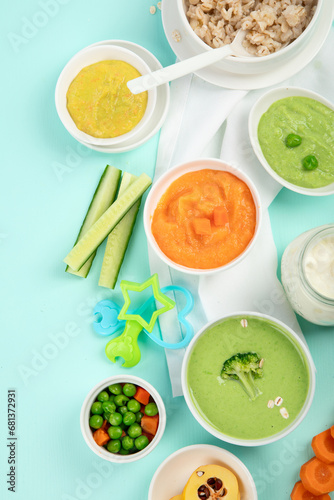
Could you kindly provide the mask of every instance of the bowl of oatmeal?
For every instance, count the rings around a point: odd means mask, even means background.
[[[226,71],[242,74],[249,74],[260,73],[277,67],[281,62],[297,57],[305,42],[315,28],[324,0],[177,0],[178,15],[181,20],[185,32],[199,51],[210,50],[231,43],[240,29],[248,31],[243,45],[249,53],[256,57],[237,57],[231,56],[217,64]]]

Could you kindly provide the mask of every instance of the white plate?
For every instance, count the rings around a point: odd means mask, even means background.
[[[299,53],[297,57],[280,64],[278,68],[265,73],[242,75],[225,71],[219,67],[219,62],[194,73],[206,81],[215,85],[225,88],[245,90],[250,90],[268,87],[279,83],[289,78],[304,68],[316,55],[325,41],[331,27],[333,18],[333,7],[332,0],[324,1],[322,10],[319,15],[317,25],[307,42]],[[179,59],[183,60],[193,56],[200,52],[184,29],[177,15],[177,0],[169,0],[162,2],[162,17],[165,34],[172,49]],[[177,43],[171,34],[176,30],[181,34],[181,40]]]
[[[133,139],[126,141],[119,145],[111,146],[95,146],[80,140],[79,142],[89,148],[104,153],[123,153],[134,149],[142,145],[155,135],[161,128],[166,118],[169,106],[170,98],[170,91],[169,84],[165,84],[157,87],[157,97],[156,106],[150,121]],[[143,59],[152,71],[162,68],[162,66],[158,60],[153,54],[143,47],[135,43],[122,40],[106,40],[92,44],[84,49],[100,45],[116,45],[132,51]]]
[[[225,467],[232,471],[237,477],[241,496],[239,500],[257,500],[258,498],[254,481],[250,473],[244,464],[233,454],[219,447],[210,445],[194,445],[180,449],[168,457],[159,467],[156,471],[152,479],[149,490],[148,500],[169,500],[174,496],[182,493],[183,489],[192,473],[200,466],[213,464]]]

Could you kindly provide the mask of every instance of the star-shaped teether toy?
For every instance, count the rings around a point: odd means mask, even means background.
[[[120,285],[124,299],[124,304],[118,316],[118,320],[126,320],[125,328],[121,336],[110,341],[107,345],[105,351],[107,356],[112,362],[116,362],[116,357],[122,357],[124,360],[123,367],[130,367],[135,366],[140,360],[141,356],[137,341],[140,332],[144,329],[151,333],[159,316],[175,307],[175,302],[161,291],[158,279],[158,275],[155,274],[142,284],[123,280]],[[153,295],[138,309],[130,312],[129,309],[131,302],[129,291],[138,292],[142,292],[152,286]],[[148,323],[142,315],[146,309],[148,304],[155,300],[163,306],[153,312]]]
[[[133,320],[138,322],[145,329],[151,333],[157,320],[158,316],[174,308],[176,303],[161,291],[157,274],[153,274],[148,280],[141,284],[123,280],[120,284],[124,299],[124,304],[119,314],[118,319],[123,320]],[[128,313],[131,302],[129,295],[129,291],[142,292],[150,287],[152,285],[153,294],[153,298],[160,303],[163,307],[155,310],[150,319],[149,323],[141,316],[141,309],[135,313],[132,311]]]

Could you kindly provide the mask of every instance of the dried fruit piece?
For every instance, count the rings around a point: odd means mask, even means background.
[[[182,500],[192,500],[196,499],[207,500],[214,500],[218,499],[231,500],[235,500],[239,498],[239,488],[237,478],[232,472],[225,468],[217,465],[208,465],[197,468],[188,481],[184,489],[182,496]]]

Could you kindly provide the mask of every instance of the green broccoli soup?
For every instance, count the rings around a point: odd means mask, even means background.
[[[202,417],[216,429],[232,437],[244,439],[260,439],[276,434],[291,424],[300,412],[305,402],[309,386],[309,371],[303,352],[286,330],[263,318],[239,316],[225,319],[209,328],[196,342],[188,361],[187,380],[192,400]]]
[[[318,188],[334,183],[334,111],[314,99],[303,97],[288,97],[277,101],[262,115],[258,128],[258,140],[265,158],[273,170],[284,179],[295,185],[310,188]]]

